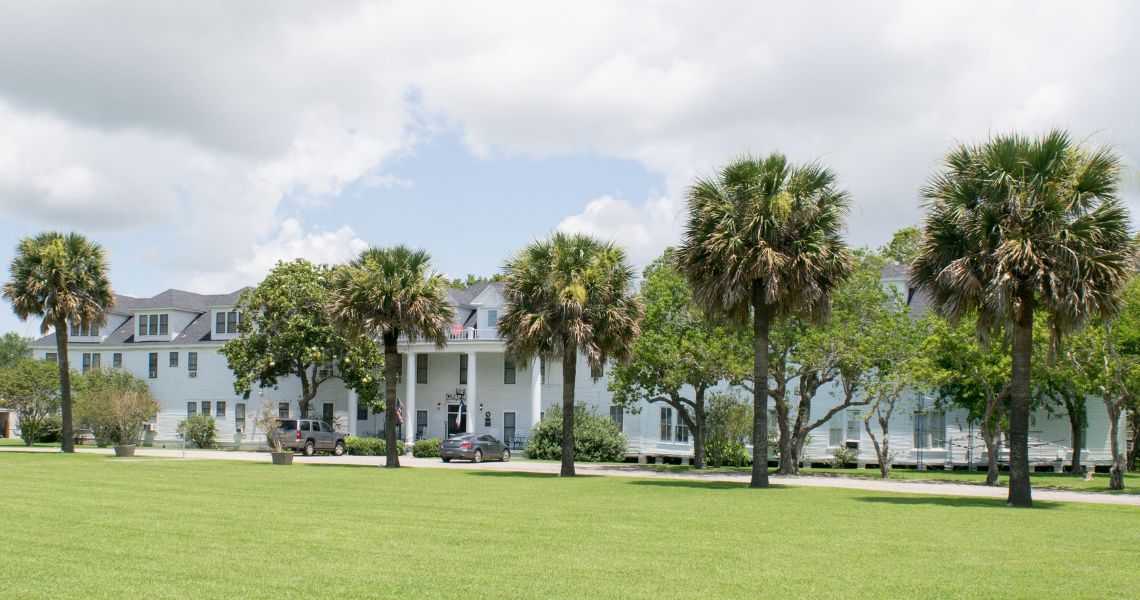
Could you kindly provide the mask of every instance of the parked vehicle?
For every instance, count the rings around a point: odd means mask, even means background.
[[[453,459],[463,459],[478,463],[488,459],[493,460],[509,461],[511,456],[510,449],[501,441],[490,435],[484,434],[478,435],[470,434],[456,436],[444,441],[440,447],[439,454],[444,462],[449,462]]]
[[[283,448],[293,450],[301,450],[305,456],[312,456],[318,450],[330,451],[335,456],[343,455],[345,451],[344,435],[336,431],[329,425],[323,421],[307,419],[281,419],[277,434]]]

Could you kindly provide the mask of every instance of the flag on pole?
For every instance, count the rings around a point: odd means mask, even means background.
[[[465,402],[463,398],[460,398],[460,402],[457,414],[456,413],[455,425],[456,429],[460,428],[462,424],[462,418],[465,412]]]
[[[398,422],[401,426],[404,422],[404,408],[402,403],[397,396],[397,405],[396,414]]]

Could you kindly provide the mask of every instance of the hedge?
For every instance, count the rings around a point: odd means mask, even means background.
[[[349,436],[345,438],[345,444],[346,454],[351,455],[374,456],[384,456],[386,453],[386,444],[384,438],[372,437],[363,437]],[[405,445],[403,440],[397,440],[397,453],[402,455],[405,451]]]
[[[437,438],[419,440],[414,443],[412,452],[414,457],[423,458],[438,457],[442,440]]]
[[[620,431],[615,421],[607,415],[601,415],[579,406],[575,410],[574,432],[575,460],[587,462],[606,462],[619,461],[623,458],[626,445],[626,438]],[[526,446],[525,453],[528,458],[555,460],[561,459],[562,419],[561,407],[555,406],[550,409],[531,435]]]

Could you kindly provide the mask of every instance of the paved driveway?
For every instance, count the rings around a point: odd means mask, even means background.
[[[771,484],[854,489],[882,492],[1005,499],[1007,489],[956,483],[922,482],[896,480],[886,481],[839,476],[770,476]],[[575,470],[580,474],[589,475],[747,483],[750,476],[746,473],[672,473],[656,471],[637,465],[601,465],[586,463],[578,463]],[[439,460],[401,456],[400,465],[408,467],[465,470],[472,469],[557,474],[561,468],[558,462],[518,460],[509,462],[487,462],[476,464],[461,462],[444,463]],[[186,450],[138,448],[135,457],[155,457],[194,460],[233,460],[268,462],[270,457],[266,453],[210,450]],[[1113,494],[1041,489],[1033,489],[1034,500],[1140,506],[1140,494]],[[293,462],[301,464],[383,465],[385,458],[370,456],[331,456],[320,455],[311,457],[296,456]],[[0,451],[58,453],[56,448],[0,447]],[[114,453],[109,449],[81,448],[76,452],[109,455]]]

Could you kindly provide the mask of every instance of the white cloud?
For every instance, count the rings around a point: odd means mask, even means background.
[[[188,290],[203,293],[221,293],[231,291],[247,285],[254,285],[263,278],[278,261],[287,261],[297,258],[304,258],[317,263],[337,264],[357,255],[369,245],[357,236],[351,227],[345,225],[334,231],[317,231],[305,233],[300,222],[292,217],[283,221],[277,231],[266,241],[251,245],[248,251],[221,270],[198,273],[191,277],[187,285]]]
[[[1140,43],[1132,31],[1138,10],[1134,3],[1015,2],[983,6],[953,2],[632,4],[610,2],[479,4],[465,3],[234,3],[205,1],[189,11],[177,3],[35,3],[0,9],[0,210],[38,224],[106,231],[163,226],[175,233],[163,260],[203,285],[243,284],[284,252],[318,252],[324,243],[348,243],[344,230],[305,234],[285,220],[292,205],[324,206],[350,185],[411,185],[385,169],[387,161],[410,152],[439,122],[458,126],[473,153],[541,156],[588,153],[636,160],[666,177],[665,196],[638,203],[607,197],[592,199],[557,227],[617,237],[641,262],[677,239],[680,198],[690,179],[743,152],[785,151],[795,160],[821,159],[835,168],[858,202],[851,218],[851,238],[858,243],[880,242],[892,229],[918,219],[916,189],[952,140],[977,138],[997,129],[1069,126],[1077,136],[1096,131],[1134,157],[1140,144],[1140,122],[1131,114],[1140,97],[1140,81],[1131,76]]]

